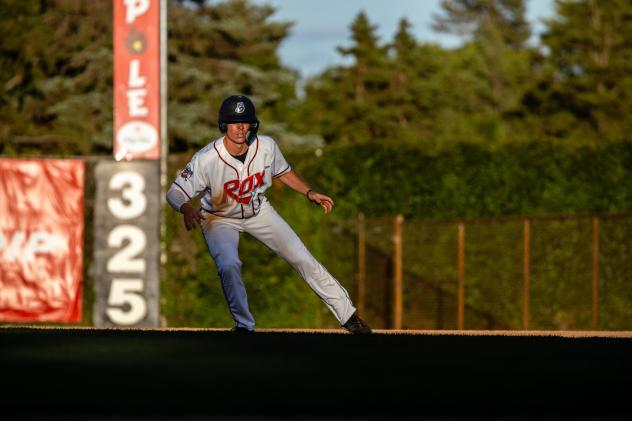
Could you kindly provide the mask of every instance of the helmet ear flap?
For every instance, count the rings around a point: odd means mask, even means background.
[[[225,133],[226,133],[227,129],[227,123],[221,122],[219,122],[218,125],[220,132]]]
[[[247,134],[247,138],[246,140],[249,146],[255,139],[259,128],[259,121],[257,120],[251,123]]]

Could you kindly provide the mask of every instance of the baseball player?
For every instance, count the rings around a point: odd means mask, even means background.
[[[372,332],[371,328],[359,318],[346,290],[338,282],[310,253],[297,235],[268,202],[264,194],[275,177],[319,206],[327,213],[332,211],[335,203],[330,197],[312,190],[295,172],[285,159],[275,141],[270,137],[258,134],[259,124],[253,103],[247,96],[233,95],[223,101],[220,108],[218,121],[220,131],[225,135],[213,141],[197,152],[172,184],[167,194],[167,201],[176,210],[182,213],[187,231],[200,226],[210,253],[216,264],[223,291],[235,323],[234,332],[254,332],[256,324],[248,305],[247,296],[241,273],[241,261],[238,254],[238,244],[241,231],[249,233],[286,260],[301,276],[332,312],[342,326],[353,334],[368,334]],[[200,196],[201,208],[196,210],[189,202],[192,198]]]

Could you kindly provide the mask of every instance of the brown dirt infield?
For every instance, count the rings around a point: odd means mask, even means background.
[[[383,335],[414,335],[437,336],[477,336],[540,337],[585,338],[632,338],[632,331],[561,331],[539,330],[440,330],[375,329],[373,333]],[[124,328],[120,327],[110,328],[101,328],[85,326],[60,326],[38,325],[1,325],[0,329],[14,329],[19,328],[23,329],[84,330],[130,330],[166,332],[174,331],[205,332],[226,332],[231,330],[227,328],[202,328],[166,327]],[[349,334],[344,329],[303,329],[281,328],[258,328],[256,333],[302,333],[325,334]]]

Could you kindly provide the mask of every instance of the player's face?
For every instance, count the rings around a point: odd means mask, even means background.
[[[250,125],[249,123],[227,123],[227,130],[226,135],[231,142],[239,144],[243,144],[246,140],[246,136],[249,129]]]

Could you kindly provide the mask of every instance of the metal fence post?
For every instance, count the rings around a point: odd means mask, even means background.
[[[592,221],[592,330],[599,330],[599,305],[600,283],[600,221],[598,216],[593,216]]]
[[[366,294],[365,290],[366,272],[366,241],[365,218],[364,214],[360,213],[357,222],[357,255],[358,263],[356,275],[356,304],[358,313],[363,317],[365,316],[365,300]]]
[[[394,245],[393,256],[393,329],[402,329],[403,297],[403,254],[402,250],[403,246],[402,235],[402,227],[404,219],[402,215],[397,215],[394,220],[394,226],[393,245]]]
[[[529,329],[530,307],[530,260],[531,226],[530,219],[524,219],[523,240],[523,248],[524,252],[523,259],[523,310],[522,314],[524,331]]]
[[[465,307],[464,298],[464,287],[465,265],[465,223],[462,221],[457,224],[458,230],[457,238],[458,236],[458,255],[457,259],[458,271],[457,300],[457,312],[458,310],[457,318],[458,330],[464,330],[464,311]]]

